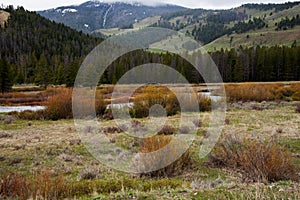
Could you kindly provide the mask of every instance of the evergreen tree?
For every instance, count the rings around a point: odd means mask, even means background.
[[[9,65],[5,57],[0,60],[0,89],[1,93],[7,92],[11,89],[12,85],[12,77],[11,77]]]

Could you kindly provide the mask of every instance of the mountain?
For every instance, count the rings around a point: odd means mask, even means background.
[[[160,27],[172,29],[186,34],[202,43],[208,51],[215,51],[224,48],[237,48],[241,46],[248,47],[260,45],[272,46],[277,45],[286,45],[290,46],[300,42],[300,22],[299,18],[300,8],[300,2],[290,2],[277,4],[273,3],[265,4],[245,4],[236,8],[224,10],[188,9],[173,5],[159,5],[155,7],[147,6],[137,3],[105,3],[98,1],[89,1],[78,6],[69,6],[38,12],[42,15],[54,21],[63,23],[78,30],[91,33],[96,36],[104,38],[113,35],[148,26]]]
[[[5,27],[0,28],[0,39],[1,43],[0,48],[0,59],[4,59],[10,64],[10,73],[14,83],[35,83],[44,85],[51,84],[59,84],[66,83],[70,86],[75,79],[80,63],[89,52],[98,44],[103,40],[93,37],[77,31],[64,25],[53,22],[45,18],[34,12],[30,12],[21,7],[15,10],[11,7],[4,10],[0,10],[0,13],[5,13],[9,17],[7,21],[5,21]]]
[[[182,7],[173,5],[163,4],[155,6],[147,6],[140,3],[124,3],[120,2],[112,3],[106,3],[98,1],[89,1],[77,6],[70,6],[60,7],[53,9],[37,12],[41,15],[49,19],[57,22],[62,23],[73,28],[87,32],[91,32],[95,30],[107,28],[130,28],[135,23],[149,17],[158,16],[168,13],[187,9]]]

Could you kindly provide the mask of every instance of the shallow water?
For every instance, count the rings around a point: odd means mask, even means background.
[[[119,104],[109,104],[107,105],[107,109],[113,108],[117,109],[121,109],[127,107],[132,108],[134,104],[132,103],[121,103]]]
[[[211,98],[211,100],[216,101],[222,100],[224,98],[220,96],[215,96],[211,95],[211,92],[202,92],[201,94],[204,96]]]
[[[36,111],[45,109],[45,106],[0,106],[0,113],[7,113],[16,111],[17,112],[26,111],[24,110],[32,111]]]
[[[15,112],[20,112],[28,110],[29,111],[35,111],[42,110],[46,108],[45,106],[0,106],[0,113],[7,113],[17,111]],[[112,107],[116,109],[121,109],[127,107],[132,108],[134,104],[131,101],[130,103],[126,103],[114,104],[110,105],[112,104],[107,105],[107,109],[111,108]],[[211,92],[202,92],[202,95],[209,97],[214,101],[217,101],[222,99],[222,97],[218,96],[213,96],[212,97]]]

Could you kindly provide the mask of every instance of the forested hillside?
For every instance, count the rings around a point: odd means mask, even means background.
[[[52,84],[59,84],[66,83],[71,86],[75,78],[77,70],[82,60],[97,44],[101,42],[101,39],[95,38],[72,29],[62,24],[58,24],[50,21],[34,12],[25,11],[22,7],[15,10],[11,7],[5,10],[11,14],[3,29],[0,29],[1,53],[1,60],[5,59],[9,63],[10,75],[12,78],[13,83],[34,83],[43,85]]]
[[[0,65],[0,87],[3,92],[8,89],[12,84],[21,83],[35,83],[40,85],[59,84],[73,85],[79,66],[87,54],[102,40],[67,27],[62,24],[58,24],[40,16],[36,13],[26,11],[22,8],[14,9],[10,7],[4,10],[10,14],[9,20],[4,23],[4,27],[0,29],[1,52]],[[283,46],[275,45],[271,47],[260,45],[252,47],[224,48],[210,52],[212,57],[219,68],[221,74],[225,82],[262,81],[287,81],[300,80],[300,48],[296,41],[290,46]],[[119,78],[126,72],[136,66],[147,63],[161,63],[172,67],[185,76],[190,82],[195,83],[202,82],[202,78],[194,68],[187,62],[178,56],[169,53],[144,51],[140,50],[125,55],[113,62],[101,79],[101,83],[116,83]],[[260,18],[253,18],[249,20],[237,23],[230,27],[236,31],[243,32],[254,27],[265,26]],[[227,16],[228,21],[239,18],[244,18],[243,14],[233,15],[229,12],[225,12],[219,15],[212,15],[209,20],[217,22],[222,19],[220,16]],[[299,22],[299,15],[289,19],[283,19],[275,26],[287,26],[287,30],[291,28]],[[205,23],[200,30],[207,29],[207,34],[211,34],[209,28],[218,30]],[[191,32],[192,36],[197,33],[196,28],[195,32]],[[203,39],[204,35],[198,35]],[[203,12],[200,9],[196,12]]]

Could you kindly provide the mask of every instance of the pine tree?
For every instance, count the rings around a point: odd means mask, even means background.
[[[12,78],[10,72],[9,65],[6,59],[4,58],[3,57],[0,61],[0,89],[1,93],[7,92],[11,89],[12,85]]]

